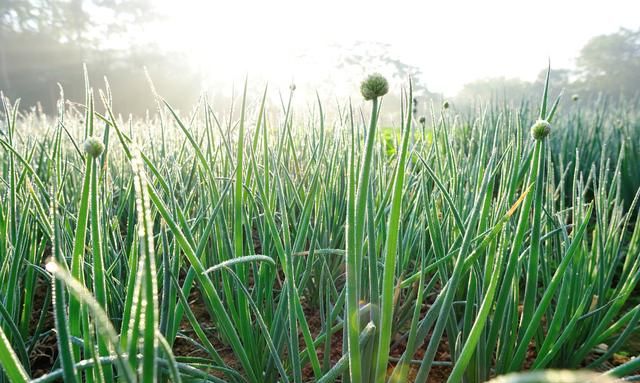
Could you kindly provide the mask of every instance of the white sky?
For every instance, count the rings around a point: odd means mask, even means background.
[[[378,1],[325,0],[321,1],[289,0],[264,1],[234,0],[230,1],[208,0],[157,0],[160,9],[169,19],[153,35],[162,40],[167,47],[183,49],[192,55],[197,63],[207,70],[212,81],[248,76],[267,79],[271,82],[295,80],[299,84],[317,80],[317,74],[331,66],[329,62],[323,62],[323,50],[331,44],[351,45],[354,41],[383,42],[391,44],[393,55],[405,63],[419,67],[430,90],[453,95],[466,83],[476,79],[496,76],[515,77],[532,80],[545,65],[549,57],[554,68],[572,67],[580,48],[593,36],[617,31],[621,27],[640,28],[640,0],[510,0],[457,0],[423,1],[394,0]],[[301,62],[298,57],[301,53],[314,58]]]

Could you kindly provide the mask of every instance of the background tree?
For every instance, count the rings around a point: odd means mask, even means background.
[[[481,101],[485,102],[492,101],[502,102],[507,101],[512,101],[518,103],[524,99],[528,99],[536,93],[532,83],[516,78],[494,77],[496,78],[488,78],[479,80],[466,84],[456,97],[456,101],[461,104],[472,104],[477,101]]]
[[[594,37],[583,47],[577,60],[578,75],[585,90],[609,92],[615,96],[618,92],[622,95],[629,96],[637,94],[640,84],[640,29],[635,31],[623,28],[616,33]]]
[[[5,0],[0,2],[0,88],[11,98],[21,98],[23,106],[28,107],[40,103],[46,112],[53,112],[58,94],[58,82],[64,87],[66,96],[73,100],[82,100],[84,89],[82,77],[82,63],[87,63],[92,80],[95,84],[102,84],[103,75],[108,78],[116,95],[114,108],[120,112],[141,112],[154,106],[144,71],[147,66],[161,94],[180,96],[174,100],[177,107],[188,107],[198,95],[200,76],[182,60],[176,52],[164,52],[157,46],[142,39],[144,34],[140,33],[149,22],[158,21],[158,17],[148,0]]]
[[[564,89],[564,94],[571,95],[576,93],[584,97],[596,97],[601,94],[611,97],[620,97],[631,98],[638,95],[640,91],[640,30],[620,29],[618,32],[594,37],[582,48],[576,60],[576,69],[554,68],[550,76],[550,84],[556,89]],[[519,79],[491,78],[475,81],[465,85],[455,98],[460,103],[469,104],[479,100],[509,100],[513,102],[518,102],[537,97],[544,83],[546,72],[546,68],[539,72],[536,80],[530,82]]]

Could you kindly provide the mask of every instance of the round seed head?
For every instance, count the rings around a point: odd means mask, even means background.
[[[387,80],[380,74],[375,73],[368,76],[361,84],[360,90],[365,100],[372,100],[376,98],[380,97],[388,93],[389,87]]]
[[[420,124],[424,124],[426,122],[426,118],[423,116],[422,115],[419,119]]]
[[[294,83],[290,84],[290,87],[289,87],[292,92],[296,90],[296,85]]]
[[[443,103],[443,107],[444,109],[448,109],[450,105],[448,101],[444,101]]]
[[[579,100],[579,96],[577,94],[573,94],[572,97],[572,99],[574,102]]]
[[[101,155],[104,150],[104,145],[101,139],[97,137],[93,136],[88,138],[84,143],[84,151],[93,158],[96,158]]]
[[[540,119],[535,122],[531,128],[531,133],[532,137],[536,140],[541,140],[548,136],[551,130],[551,125],[545,120]]]

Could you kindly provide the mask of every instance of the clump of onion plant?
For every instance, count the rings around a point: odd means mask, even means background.
[[[367,136],[358,179],[356,179],[357,168],[354,161],[355,146],[352,140],[351,165],[349,176],[349,184],[346,233],[347,240],[345,262],[346,278],[345,309],[347,313],[347,347],[349,354],[349,376],[352,383],[362,383],[363,370],[359,342],[360,333],[359,300],[360,273],[363,256],[363,249],[359,244],[364,243],[366,209],[370,182],[371,167],[374,151],[377,124],[379,108],[379,98],[388,93],[389,85],[386,79],[380,74],[376,73],[368,76],[361,84],[360,90],[365,100],[372,101],[370,125]]]

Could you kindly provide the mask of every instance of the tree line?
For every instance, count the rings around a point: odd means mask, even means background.
[[[53,112],[59,95],[59,84],[64,88],[66,97],[72,100],[82,100],[84,94],[82,62],[89,66],[92,83],[99,84],[104,76],[108,78],[114,94],[114,109],[124,113],[142,113],[155,107],[147,77],[152,78],[156,89],[177,108],[188,108],[195,102],[201,90],[204,74],[190,65],[183,53],[167,51],[153,42],[140,39],[145,25],[161,18],[155,11],[150,0],[2,0],[0,4],[0,89],[11,98],[21,97],[23,107],[40,106],[46,112]],[[640,87],[640,29],[621,29],[615,33],[593,37],[581,50],[574,69],[553,69],[551,81],[553,86],[580,97],[590,97],[604,93],[612,97],[635,97]],[[454,101],[462,103],[476,100],[499,99],[521,100],[537,95],[544,78],[544,70],[533,83],[519,79],[497,78],[482,79],[468,84],[460,91]],[[426,82],[420,80],[420,70],[385,53],[385,46],[378,44],[373,47],[375,52],[383,52],[372,57],[363,53],[371,50],[369,46],[344,47],[349,54],[336,63],[336,69],[351,65],[361,66],[365,63],[377,62],[390,70],[389,76],[403,78],[411,75],[417,88],[416,93],[431,99],[442,99],[439,95],[428,91]]]

